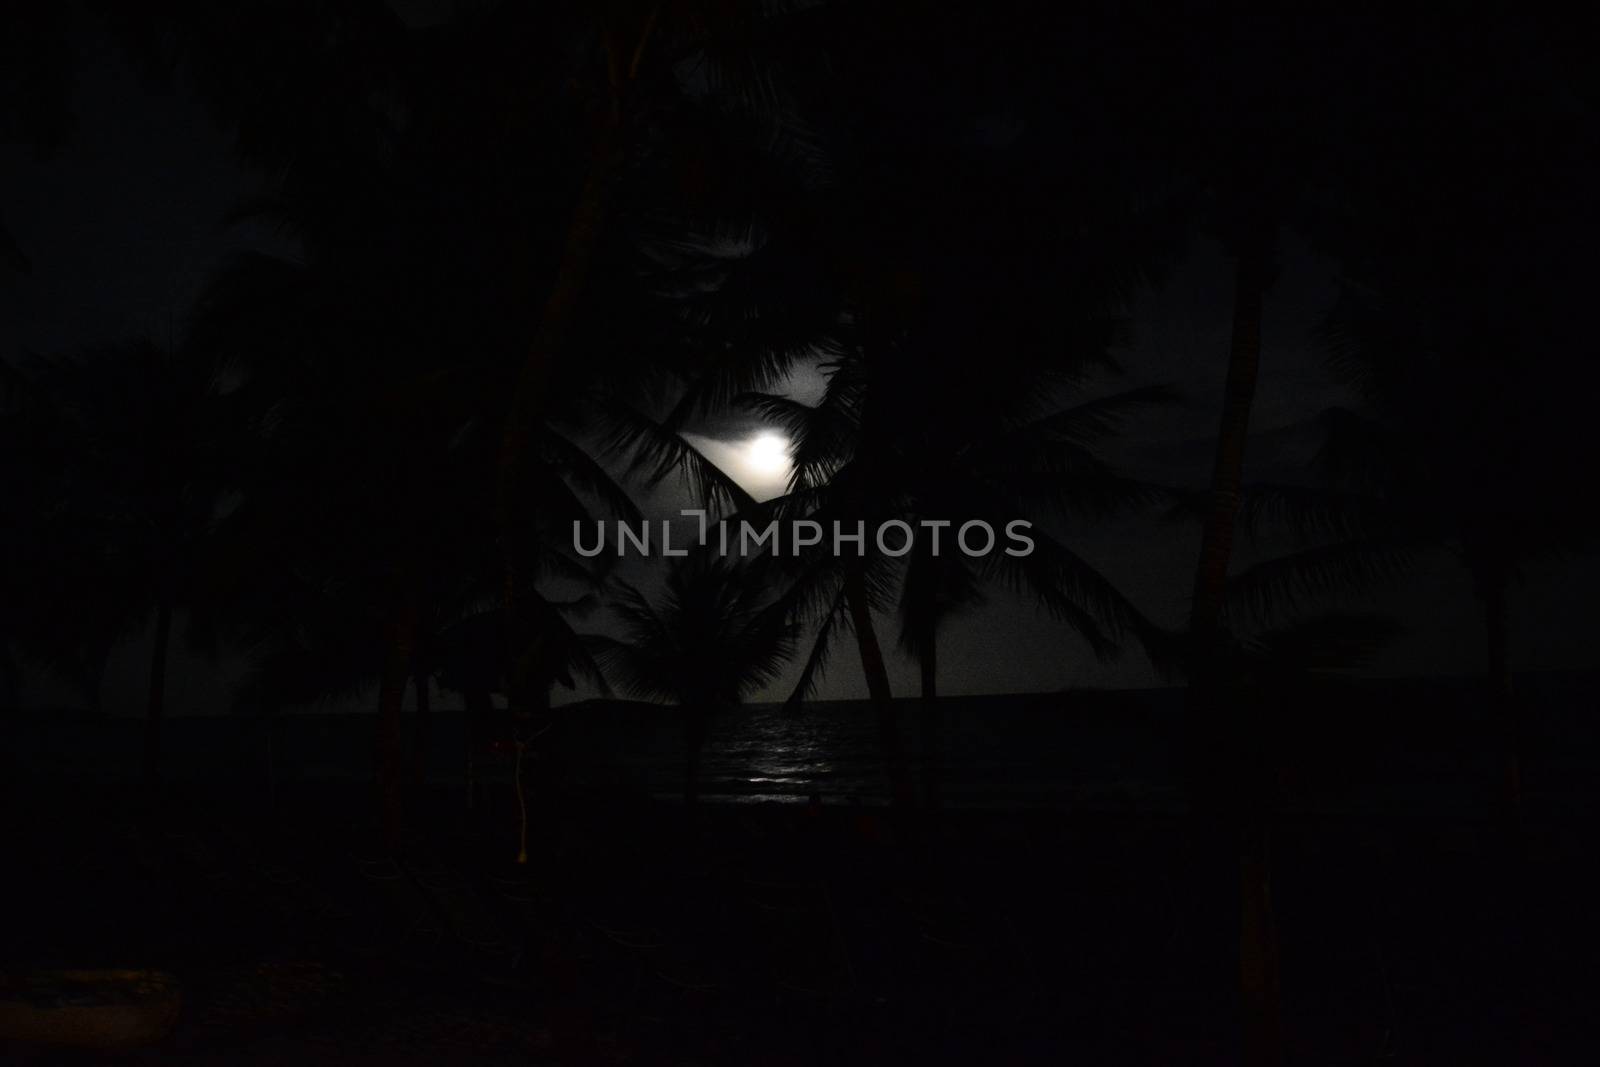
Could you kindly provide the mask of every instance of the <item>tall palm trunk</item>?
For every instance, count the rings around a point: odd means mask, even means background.
[[[565,346],[585,282],[594,261],[609,208],[609,191],[620,157],[615,148],[602,143],[570,222],[562,261],[516,385],[501,444],[498,474],[498,508],[505,573],[503,591],[509,654],[514,664],[529,643],[529,635],[517,616],[517,592],[522,583],[521,561],[515,546],[522,527],[517,490],[535,430],[542,420],[551,365]],[[510,672],[508,695],[512,709],[525,709],[533,703],[535,682],[523,670]],[[608,142],[616,139],[614,135],[601,139]]]
[[[1259,369],[1262,315],[1267,273],[1265,242],[1255,242],[1241,251],[1236,263],[1235,291],[1229,361],[1200,554],[1195,579],[1190,623],[1198,656],[1215,655],[1220,638],[1221,616],[1242,491],[1243,463]]]
[[[608,34],[605,42],[612,103],[599,125],[588,172],[572,212],[554,284],[547,297],[513,391],[499,455],[497,486],[499,522],[506,569],[503,596],[510,653],[514,661],[527,636],[517,621],[516,592],[522,578],[515,546],[518,534],[517,488],[535,430],[542,422],[551,367],[567,345],[589,274],[596,260],[611,209],[614,189],[626,158],[625,99],[638,74],[659,10],[659,4],[647,17],[633,47],[627,51],[618,36]],[[533,683],[513,672],[508,695],[513,709],[529,707],[536,694],[529,692]]]
[[[899,807],[909,806],[910,790],[888,673],[871,615],[863,573],[859,567],[850,567],[846,575],[846,598],[867,685],[876,718],[880,750],[890,782],[892,803]]]
[[[378,714],[377,761],[380,813],[383,843],[392,854],[400,850],[404,826],[404,784],[405,770],[402,711],[404,694],[410,675],[414,648],[416,615],[414,603],[408,593],[403,595],[385,628],[385,657],[380,680]]]
[[[1244,828],[1240,851],[1240,964],[1239,977],[1244,1016],[1244,1063],[1254,1065],[1275,1065],[1283,1062],[1279,976],[1279,949],[1271,892],[1270,837],[1267,822],[1252,821]]]
[[[148,695],[143,748],[143,774],[146,785],[153,787],[159,785],[161,778],[162,733],[164,714],[167,663],[173,610],[170,598],[163,596],[158,604],[148,683]]]
[[[1262,228],[1249,235],[1236,252],[1235,294],[1229,362],[1207,510],[1196,574],[1190,621],[1191,656],[1188,722],[1190,769],[1202,808],[1220,804],[1221,826],[1237,847],[1240,898],[1239,965],[1244,1061],[1250,1067],[1275,1067],[1283,1061],[1277,942],[1271,901],[1268,802],[1259,784],[1270,780],[1246,753],[1253,750],[1236,696],[1230,696],[1229,644],[1222,613],[1241,494],[1243,463],[1259,367],[1264,296],[1269,280],[1270,232]]]

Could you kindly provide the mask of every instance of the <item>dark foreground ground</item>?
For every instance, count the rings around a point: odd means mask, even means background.
[[[348,817],[370,806],[363,789],[305,786],[273,815],[207,794],[177,795],[156,811],[122,793],[15,791],[4,815],[5,967],[155,966],[176,973],[185,994],[180,1026],[166,1046],[124,1056],[131,1063],[1031,1063],[1166,1064],[1231,1062],[1235,868],[1200,844],[1183,817],[1105,812],[949,813],[937,828],[914,833],[845,807],[706,806],[691,824],[681,806],[590,797],[536,798],[530,863],[515,865],[514,805],[504,793],[468,814],[458,792],[413,796],[414,830],[404,864],[382,857],[369,827]],[[1285,1005],[1294,1063],[1599,1063],[1600,942],[1591,822],[1535,818],[1525,861],[1511,864],[1492,833],[1471,819],[1361,816],[1287,818],[1278,834],[1276,901],[1281,930]]]

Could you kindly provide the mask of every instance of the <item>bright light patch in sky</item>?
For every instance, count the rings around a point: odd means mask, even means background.
[[[760,434],[746,443],[744,447],[743,460],[752,473],[768,478],[780,475],[786,476],[790,467],[789,444],[787,439],[778,434],[769,432]]]
[[[781,431],[759,430],[746,437],[727,440],[686,433],[685,438],[708,459],[726,473],[757,500],[765,500],[785,493],[791,472],[791,441]]]

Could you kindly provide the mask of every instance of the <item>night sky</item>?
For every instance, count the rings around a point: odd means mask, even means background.
[[[293,254],[293,243],[255,225],[229,224],[227,214],[257,189],[257,179],[236,161],[227,137],[185,88],[157,88],[140,79],[121,48],[90,18],[81,15],[74,43],[76,129],[59,152],[43,161],[23,146],[0,146],[0,211],[33,270],[0,286],[0,354],[13,361],[140,333],[161,339],[183,331],[185,317],[208,272],[231,251],[253,248]],[[1221,248],[1197,243],[1160,290],[1143,294],[1134,310],[1136,341],[1123,355],[1126,377],[1106,389],[1145,382],[1170,384],[1183,392],[1179,407],[1150,415],[1113,445],[1112,458],[1139,476],[1176,485],[1200,486],[1208,473],[1228,337],[1231,274]],[[1323,407],[1350,399],[1328,371],[1311,334],[1336,294],[1331,266],[1291,242],[1285,250],[1282,275],[1267,300],[1264,351],[1246,478],[1292,477],[1313,446],[1310,421]],[[942,691],[956,694],[1153,685],[1159,680],[1136,652],[1113,664],[1099,664],[1067,630],[993,589],[986,604],[953,622],[941,657]],[[1396,613],[1408,629],[1371,669],[1386,674],[1460,673],[1481,670],[1481,623],[1470,585],[1450,559],[1427,560],[1403,585],[1371,603]],[[1140,518],[1076,531],[1074,543],[1156,621],[1181,623],[1198,545],[1197,525]],[[1592,556],[1528,569],[1513,606],[1519,622],[1512,660],[1519,669],[1569,669],[1589,663],[1600,631],[1592,606],[1600,592],[1600,568]],[[170,698],[178,714],[222,710],[238,663],[207,664],[178,651]],[[146,652],[136,641],[118,651],[107,674],[106,709],[130,714],[141,708]],[[749,424],[727,422],[699,429],[709,455],[732,454],[757,430]],[[859,667],[841,655],[818,692],[821,697],[864,697]],[[670,484],[642,497],[653,514],[672,514],[685,500]],[[897,693],[915,692],[915,665],[898,655],[891,664]],[[818,375],[803,372],[788,387],[803,400],[816,394]],[[37,682],[25,701],[65,699]],[[767,694],[779,699],[789,691],[787,678]]]

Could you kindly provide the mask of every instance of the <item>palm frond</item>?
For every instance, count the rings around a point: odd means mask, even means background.
[[[1120,642],[1125,635],[1140,635],[1153,628],[1127,599],[1090,564],[1036,527],[1028,534],[1035,541],[1032,552],[1016,557],[999,550],[981,558],[981,573],[1021,595],[1032,597],[1050,616],[1071,626],[1089,645],[1099,659],[1111,660],[1120,654]]]
[[[842,583],[821,615],[812,640],[811,650],[786,703],[791,708],[809,699],[824,676],[832,653],[837,631],[849,628],[850,624],[845,607],[845,591]]]
[[[1008,433],[1007,437],[1025,439],[1048,436],[1086,447],[1098,446],[1124,429],[1128,421],[1153,409],[1168,407],[1180,400],[1180,394],[1172,386],[1149,384],[1080,403],[1044,416]]]
[[[1284,531],[1301,544],[1332,538],[1346,540],[1375,534],[1378,517],[1372,498],[1355,494],[1299,485],[1256,483],[1243,488],[1238,516],[1239,527],[1252,539],[1260,540]]]
[[[1398,539],[1373,539],[1359,538],[1304,549],[1256,564],[1229,578],[1226,606],[1228,616],[1266,621],[1319,601],[1348,594],[1360,594],[1399,578],[1409,571],[1425,545]]]
[[[683,435],[635,408],[622,406],[612,412],[612,423],[605,437],[604,452],[628,462],[630,469],[643,475],[649,485],[655,486],[669,476],[678,475],[697,499],[713,510],[726,513],[749,507],[755,502],[736,481],[691,444]]]

